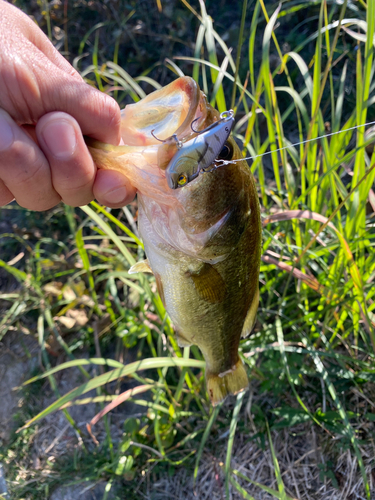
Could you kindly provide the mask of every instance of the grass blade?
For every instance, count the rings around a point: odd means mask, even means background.
[[[246,393],[246,391],[243,391],[237,395],[236,402],[234,407],[231,421],[229,431],[229,436],[227,446],[227,450],[225,463],[224,467],[225,479],[225,489],[226,499],[230,500],[230,494],[229,489],[231,469],[231,463],[233,447],[236,429],[239,417],[239,413]]]
[[[233,474],[234,474],[245,481],[255,485],[264,491],[268,493],[279,500],[297,500],[296,498],[292,498],[286,494],[282,498],[281,495],[278,491],[264,485],[248,478],[240,472],[237,470],[232,470]]]
[[[266,422],[267,426],[267,430],[268,438],[270,446],[271,453],[274,466],[274,470],[277,482],[280,495],[280,500],[287,500],[287,496],[285,491],[285,487],[282,478],[278,461],[275,452],[269,427],[268,422]]]
[[[215,422],[221,408],[223,404],[220,404],[215,407],[212,410],[210,417],[208,421],[198,449],[195,463],[194,474],[194,485],[195,485],[199,469],[199,465],[204,448],[212,428]]]
[[[176,358],[147,358],[130,364],[121,368],[116,369],[96,377],[76,388],[70,391],[53,403],[48,407],[30,420],[19,430],[26,428],[42,418],[59,409],[64,405],[77,397],[120,378],[134,374],[141,370],[157,368],[178,367],[191,367],[203,369],[206,366],[204,362],[192,359]],[[51,375],[51,370],[32,380],[38,380]],[[83,362],[87,360],[75,360],[73,363]]]
[[[367,476],[363,461],[363,459],[355,434],[343,405],[338,397],[334,386],[330,380],[329,376],[320,358],[313,353],[311,355],[317,369],[318,373],[320,373],[325,384],[326,385],[334,403],[344,423],[347,437],[349,438],[357,458],[361,473],[367,499],[371,500],[371,494]]]
[[[255,500],[255,498],[248,493],[247,493],[245,489],[241,487],[235,479],[231,476],[230,475],[229,480],[232,485],[242,496],[245,500]]]

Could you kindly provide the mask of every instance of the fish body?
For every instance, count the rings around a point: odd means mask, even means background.
[[[123,141],[130,145],[117,148],[94,143],[90,150],[98,167],[122,170],[138,190],[139,206],[138,226],[144,243],[149,266],[154,274],[159,294],[172,320],[180,346],[197,345],[201,350],[206,361],[207,388],[212,404],[216,405],[229,394],[235,394],[248,387],[248,377],[238,354],[240,338],[250,333],[255,321],[259,298],[258,285],[261,245],[261,229],[259,203],[253,177],[245,160],[224,165],[206,172],[202,171],[191,181],[179,189],[170,189],[166,175],[169,164],[165,160],[169,155],[172,162],[173,141],[161,146],[151,133],[157,124],[158,138],[163,131],[166,141],[174,134],[186,145],[199,136],[191,129],[191,123],[196,119],[199,129],[204,129],[220,121],[220,115],[207,102],[194,80],[183,77],[145,99],[124,109]],[[233,138],[227,137],[226,146],[232,159],[242,159],[241,153]],[[155,109],[155,103],[161,107],[159,122],[153,110],[151,127],[145,118],[148,108]],[[163,107],[164,99],[169,106],[171,100],[180,104],[173,107],[174,117],[170,118]],[[129,114],[132,118],[133,133],[129,133]],[[135,272],[146,267],[135,265]],[[164,149],[161,162],[160,147]]]

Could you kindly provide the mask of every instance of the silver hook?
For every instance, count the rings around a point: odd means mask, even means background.
[[[151,134],[154,138],[160,142],[165,142],[165,140],[162,140],[155,136],[154,131],[156,129],[152,129],[154,130],[151,130]]]
[[[177,148],[180,149],[181,149],[183,145],[181,141],[180,142],[176,134],[174,134],[168,138],[164,140],[159,139],[154,133],[155,128],[154,130],[151,130],[151,134],[154,138],[160,142],[164,143],[168,141],[170,139],[174,139],[176,143]]]
[[[191,128],[194,133],[199,134],[203,133],[206,131],[204,130],[200,131],[193,128],[193,124],[201,118],[202,117],[197,117],[199,118],[194,119],[191,124]]]
[[[192,131],[197,134],[202,134],[216,127],[220,122],[227,121],[231,120],[234,116],[234,114],[233,110],[227,110],[229,111],[225,111],[220,114],[220,120],[217,120],[219,121],[213,123],[206,128],[202,130],[195,130],[192,125],[202,117],[199,117],[192,121],[191,126]]]

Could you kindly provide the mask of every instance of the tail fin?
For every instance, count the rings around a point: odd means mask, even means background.
[[[225,399],[230,394],[236,394],[247,389],[249,382],[246,370],[240,358],[234,366],[233,369],[223,374],[213,374],[207,371],[206,375],[207,389],[212,405],[215,406]]]

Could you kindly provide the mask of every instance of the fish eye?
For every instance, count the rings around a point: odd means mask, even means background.
[[[178,178],[177,182],[179,186],[183,186],[187,183],[188,179],[187,175],[185,174],[180,174]]]
[[[233,148],[231,144],[227,141],[223,146],[221,151],[218,156],[218,159],[223,160],[231,160],[233,157]]]

